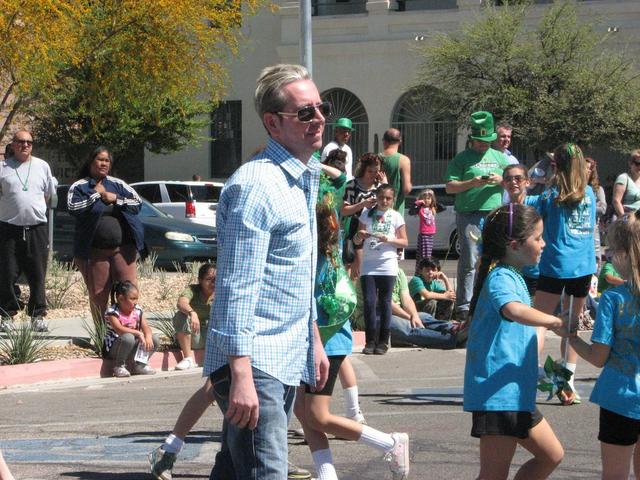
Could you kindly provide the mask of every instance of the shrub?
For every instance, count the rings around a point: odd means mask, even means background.
[[[47,302],[50,308],[55,309],[63,308],[67,305],[66,300],[66,295],[79,280],[72,264],[60,261],[54,257],[49,261],[45,283]]]
[[[50,338],[40,332],[35,331],[32,327],[30,321],[25,317],[23,320],[15,323],[15,328],[6,332],[4,337],[0,339],[0,363],[10,365],[36,362],[42,360],[44,351],[51,343]]]

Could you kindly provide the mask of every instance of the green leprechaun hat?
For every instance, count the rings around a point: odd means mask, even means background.
[[[494,128],[494,119],[492,113],[485,111],[479,111],[471,114],[470,119],[471,132],[470,137],[471,139],[486,142],[493,142],[498,138]]]

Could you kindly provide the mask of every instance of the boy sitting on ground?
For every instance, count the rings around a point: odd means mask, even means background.
[[[413,277],[409,283],[409,289],[411,296],[419,310],[428,313],[437,319],[448,320],[451,318],[456,298],[456,294],[449,279],[441,270],[439,261],[432,257],[424,257],[419,264],[419,274]]]

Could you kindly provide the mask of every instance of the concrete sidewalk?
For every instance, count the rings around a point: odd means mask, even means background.
[[[7,388],[13,386],[55,381],[74,378],[101,377],[112,377],[113,363],[110,359],[96,358],[86,358],[46,361],[28,364],[10,365],[0,366],[0,388]],[[92,320],[88,314],[86,318],[81,317],[62,319],[53,319],[48,322],[49,332],[45,334],[55,344],[70,344],[85,345],[89,342],[90,337],[83,323],[86,322],[92,326]],[[149,364],[158,371],[166,371],[175,369],[176,364],[182,360],[181,350],[169,350],[155,353],[151,358]],[[354,332],[354,351],[360,351],[364,344],[364,332]],[[198,365],[202,365],[205,350],[194,350]],[[150,320],[159,316],[170,316],[170,312],[160,312],[149,316]],[[155,333],[161,333],[155,329]]]

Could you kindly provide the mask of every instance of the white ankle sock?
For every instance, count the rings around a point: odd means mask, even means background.
[[[332,462],[332,455],[330,449],[320,449],[312,452],[312,456],[316,469],[318,480],[338,480],[337,474]]]
[[[359,441],[367,445],[386,452],[392,449],[394,445],[394,441],[390,434],[385,433],[372,428],[366,425],[362,425],[362,433]]]
[[[345,417],[352,417],[356,415],[360,410],[359,406],[358,387],[357,385],[343,389],[343,393],[345,406]]]
[[[165,452],[178,454],[181,450],[184,444],[184,441],[173,434],[170,434],[166,439],[164,444],[162,448]]]
[[[574,380],[577,364],[575,363],[566,363],[565,366],[568,370],[570,370],[573,374],[569,380],[569,384],[574,391],[575,391]]]

